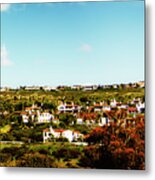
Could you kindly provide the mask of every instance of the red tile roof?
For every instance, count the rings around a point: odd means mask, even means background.
[[[128,111],[132,112],[136,112],[137,110],[137,108],[135,107],[128,107]]]
[[[27,115],[27,112],[24,111],[19,114],[23,115]]]
[[[55,132],[60,132],[61,133],[65,131],[64,129],[54,129]]]

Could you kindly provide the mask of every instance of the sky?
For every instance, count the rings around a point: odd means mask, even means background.
[[[48,86],[87,84],[108,84],[136,82],[144,80],[144,1],[132,1],[121,2],[91,2],[57,3],[5,4],[1,5],[1,87],[7,86],[12,87],[39,85],[40,86],[50,85]]]

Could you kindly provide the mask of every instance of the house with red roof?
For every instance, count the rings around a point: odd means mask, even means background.
[[[60,113],[62,112],[66,113],[64,112],[70,112],[75,113],[80,112],[81,108],[81,106],[77,105],[72,102],[71,104],[67,103],[60,104],[57,108]]]
[[[26,107],[25,110],[20,113],[20,114],[22,117],[23,123],[27,123],[31,120],[32,122],[39,123],[49,123],[54,119],[54,115],[53,115],[47,111],[41,112],[41,108],[33,105],[30,107]]]
[[[39,123],[50,123],[54,118],[54,116],[48,112],[42,112],[41,114],[39,111],[36,118],[36,122]]]
[[[92,108],[94,111],[95,112],[109,111],[111,110],[111,108],[108,104],[104,102],[100,102],[98,103],[94,102],[94,104]]]
[[[83,134],[81,134],[81,133],[77,131],[73,131],[68,129],[53,129],[51,125],[50,128],[44,129],[43,132],[43,141],[44,143],[49,140],[53,137],[53,138],[57,139],[62,137],[68,139],[69,142],[71,142],[75,140],[76,142],[79,138],[83,138]]]

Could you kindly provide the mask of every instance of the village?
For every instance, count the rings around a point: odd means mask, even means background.
[[[81,89],[72,89],[68,87],[60,87],[55,90],[45,90],[41,88],[37,89],[1,89],[0,97],[2,101],[0,109],[1,126],[0,131],[0,141],[1,147],[2,165],[16,166],[49,167],[82,167],[86,168],[88,167],[95,168],[99,166],[95,162],[98,157],[97,163],[98,162],[102,161],[99,167],[105,168],[109,167],[116,168],[120,167],[125,168],[129,167],[143,169],[144,167],[144,143],[145,138],[144,134],[145,112],[144,83],[140,85],[136,85],[125,86],[121,85],[113,86],[108,86],[104,89],[99,86],[86,86]],[[112,157],[112,161],[108,159],[109,166],[103,158],[110,158],[106,153],[110,153]],[[118,164],[119,158],[122,158],[122,165]],[[101,151],[102,158],[99,157],[99,152]],[[129,159],[124,161],[124,156]],[[131,156],[135,159],[131,162]],[[18,152],[17,155],[12,152]],[[96,87],[98,89],[91,89]]]
[[[28,137],[23,132],[27,129],[35,134],[40,134],[36,141],[33,137],[27,138],[26,142],[35,142],[35,141],[44,143],[58,141],[64,141],[81,143],[85,143],[86,138],[93,129],[97,127],[109,126],[114,123],[118,127],[122,127],[125,129],[136,126],[137,123],[144,122],[145,104],[144,96],[138,96],[138,93],[144,90],[144,82],[140,80],[140,82],[123,85],[118,84],[114,85],[94,86],[79,86],[67,87],[59,86],[53,91],[49,88],[45,88],[49,92],[45,93],[45,89],[40,88],[28,87],[13,90],[1,88],[1,95],[4,99],[8,98],[9,93],[11,93],[11,100],[9,97],[8,101],[12,101],[10,105],[4,102],[0,114],[2,119],[1,123],[4,128],[9,127],[6,132],[11,133],[15,140],[26,141],[24,136]],[[118,98],[117,95],[119,91],[126,94],[131,91],[131,94],[137,91],[133,97],[123,95]],[[6,138],[4,133],[1,134],[3,142],[12,138]],[[13,132],[18,128],[21,133],[20,135]],[[68,93],[65,100],[64,93]],[[110,94],[107,98],[106,93]],[[95,92],[97,95],[94,99]],[[115,93],[117,97],[113,97]],[[126,101],[124,97],[128,97]]]
[[[110,101],[110,105],[103,101],[98,103],[94,102],[91,106],[87,105],[85,108],[81,106],[74,104],[74,102],[68,103],[61,103],[57,108],[56,112],[52,113],[51,113],[47,110],[42,111],[42,108],[35,105],[34,104],[30,107],[26,107],[25,110],[20,113],[20,114],[22,118],[22,122],[26,124],[30,122],[30,121],[35,124],[47,123],[51,123],[59,125],[61,121],[57,117],[61,114],[65,113],[70,114],[74,116],[73,121],[70,121],[69,126],[72,126],[73,124],[90,126],[93,127],[108,125],[110,126],[111,123],[115,123],[118,126],[124,127],[125,128],[129,126],[133,126],[137,124],[136,123],[140,121],[144,121],[145,104],[140,98],[138,99],[134,99],[130,102],[126,104],[122,102],[118,102],[114,99]],[[70,129],[53,129],[51,125],[49,125],[49,128],[44,129],[43,132],[43,141],[44,143],[49,141],[52,139],[57,139],[62,137],[65,138],[70,142],[77,141],[75,142],[81,141],[79,142],[84,141],[84,135],[82,134],[78,131],[73,131]]]

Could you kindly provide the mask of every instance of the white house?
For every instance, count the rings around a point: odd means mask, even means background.
[[[111,109],[111,108],[108,104],[104,102],[96,103],[94,101],[94,111],[97,112],[106,111],[110,111]]]
[[[54,116],[48,112],[44,112],[42,113],[38,113],[37,118],[36,119],[37,123],[47,123],[51,122],[52,119],[54,119]]]
[[[101,117],[99,123],[98,124],[99,126],[103,126],[109,123],[109,121],[108,117]]]
[[[84,85],[83,87],[83,91],[87,91],[96,90],[97,88],[97,86],[95,85]]]
[[[77,117],[76,124],[83,124],[83,119],[79,117],[78,119]]]
[[[25,107],[25,112],[29,113],[29,115],[30,115],[35,112],[37,113],[41,111],[40,110],[41,108],[33,104],[31,107]]]
[[[128,105],[127,104],[123,104],[118,108],[123,109],[127,109],[128,107]]]
[[[81,108],[82,107],[74,104],[75,103],[69,104],[66,103],[62,104],[57,107],[59,112],[80,112]]]
[[[44,130],[43,131],[43,140],[44,144],[47,140],[51,139],[51,136],[55,137],[53,138],[58,138],[62,137],[67,138],[69,142],[73,142],[71,141],[76,140],[80,137],[83,137],[83,135],[76,131],[72,131],[68,129],[67,130],[61,129],[54,129],[50,126],[51,127]]]
[[[23,123],[28,123],[29,122],[29,118],[28,113],[24,111],[25,112],[21,112],[20,116],[21,114],[22,118]]]
[[[56,87],[46,86],[45,86],[42,88],[46,91],[56,90],[55,91],[58,89]]]
[[[110,103],[111,108],[112,107],[116,107],[117,106],[117,102],[114,98]]]
[[[102,102],[98,103],[94,102],[94,110],[95,112],[99,112],[103,110],[103,103]]]
[[[73,133],[71,130],[56,130],[54,131],[56,136],[61,137],[67,138],[69,142],[72,142],[74,138]]]
[[[111,109],[111,107],[109,106],[103,106],[103,111],[110,111]]]
[[[44,144],[47,140],[51,139],[51,137],[54,133],[54,130],[50,127],[51,128],[44,129],[43,132],[43,140]]]
[[[137,104],[136,105],[137,111],[140,113],[144,113],[145,109],[145,103],[142,103],[141,101]]]
[[[42,112],[42,114],[38,108],[31,107],[27,107],[26,106],[25,111],[21,112],[22,119],[24,123],[28,123],[30,119],[32,122],[41,123],[47,123],[52,122],[50,121],[54,119],[54,116],[48,112]]]
[[[28,86],[24,88],[26,89],[24,90],[31,90],[29,91],[34,90],[40,90],[40,87],[38,86]]]
[[[35,112],[24,111],[22,112],[21,112],[20,116],[21,114],[22,118],[23,123],[28,123],[30,121],[34,122],[35,121],[35,117],[37,117],[37,113]]]

